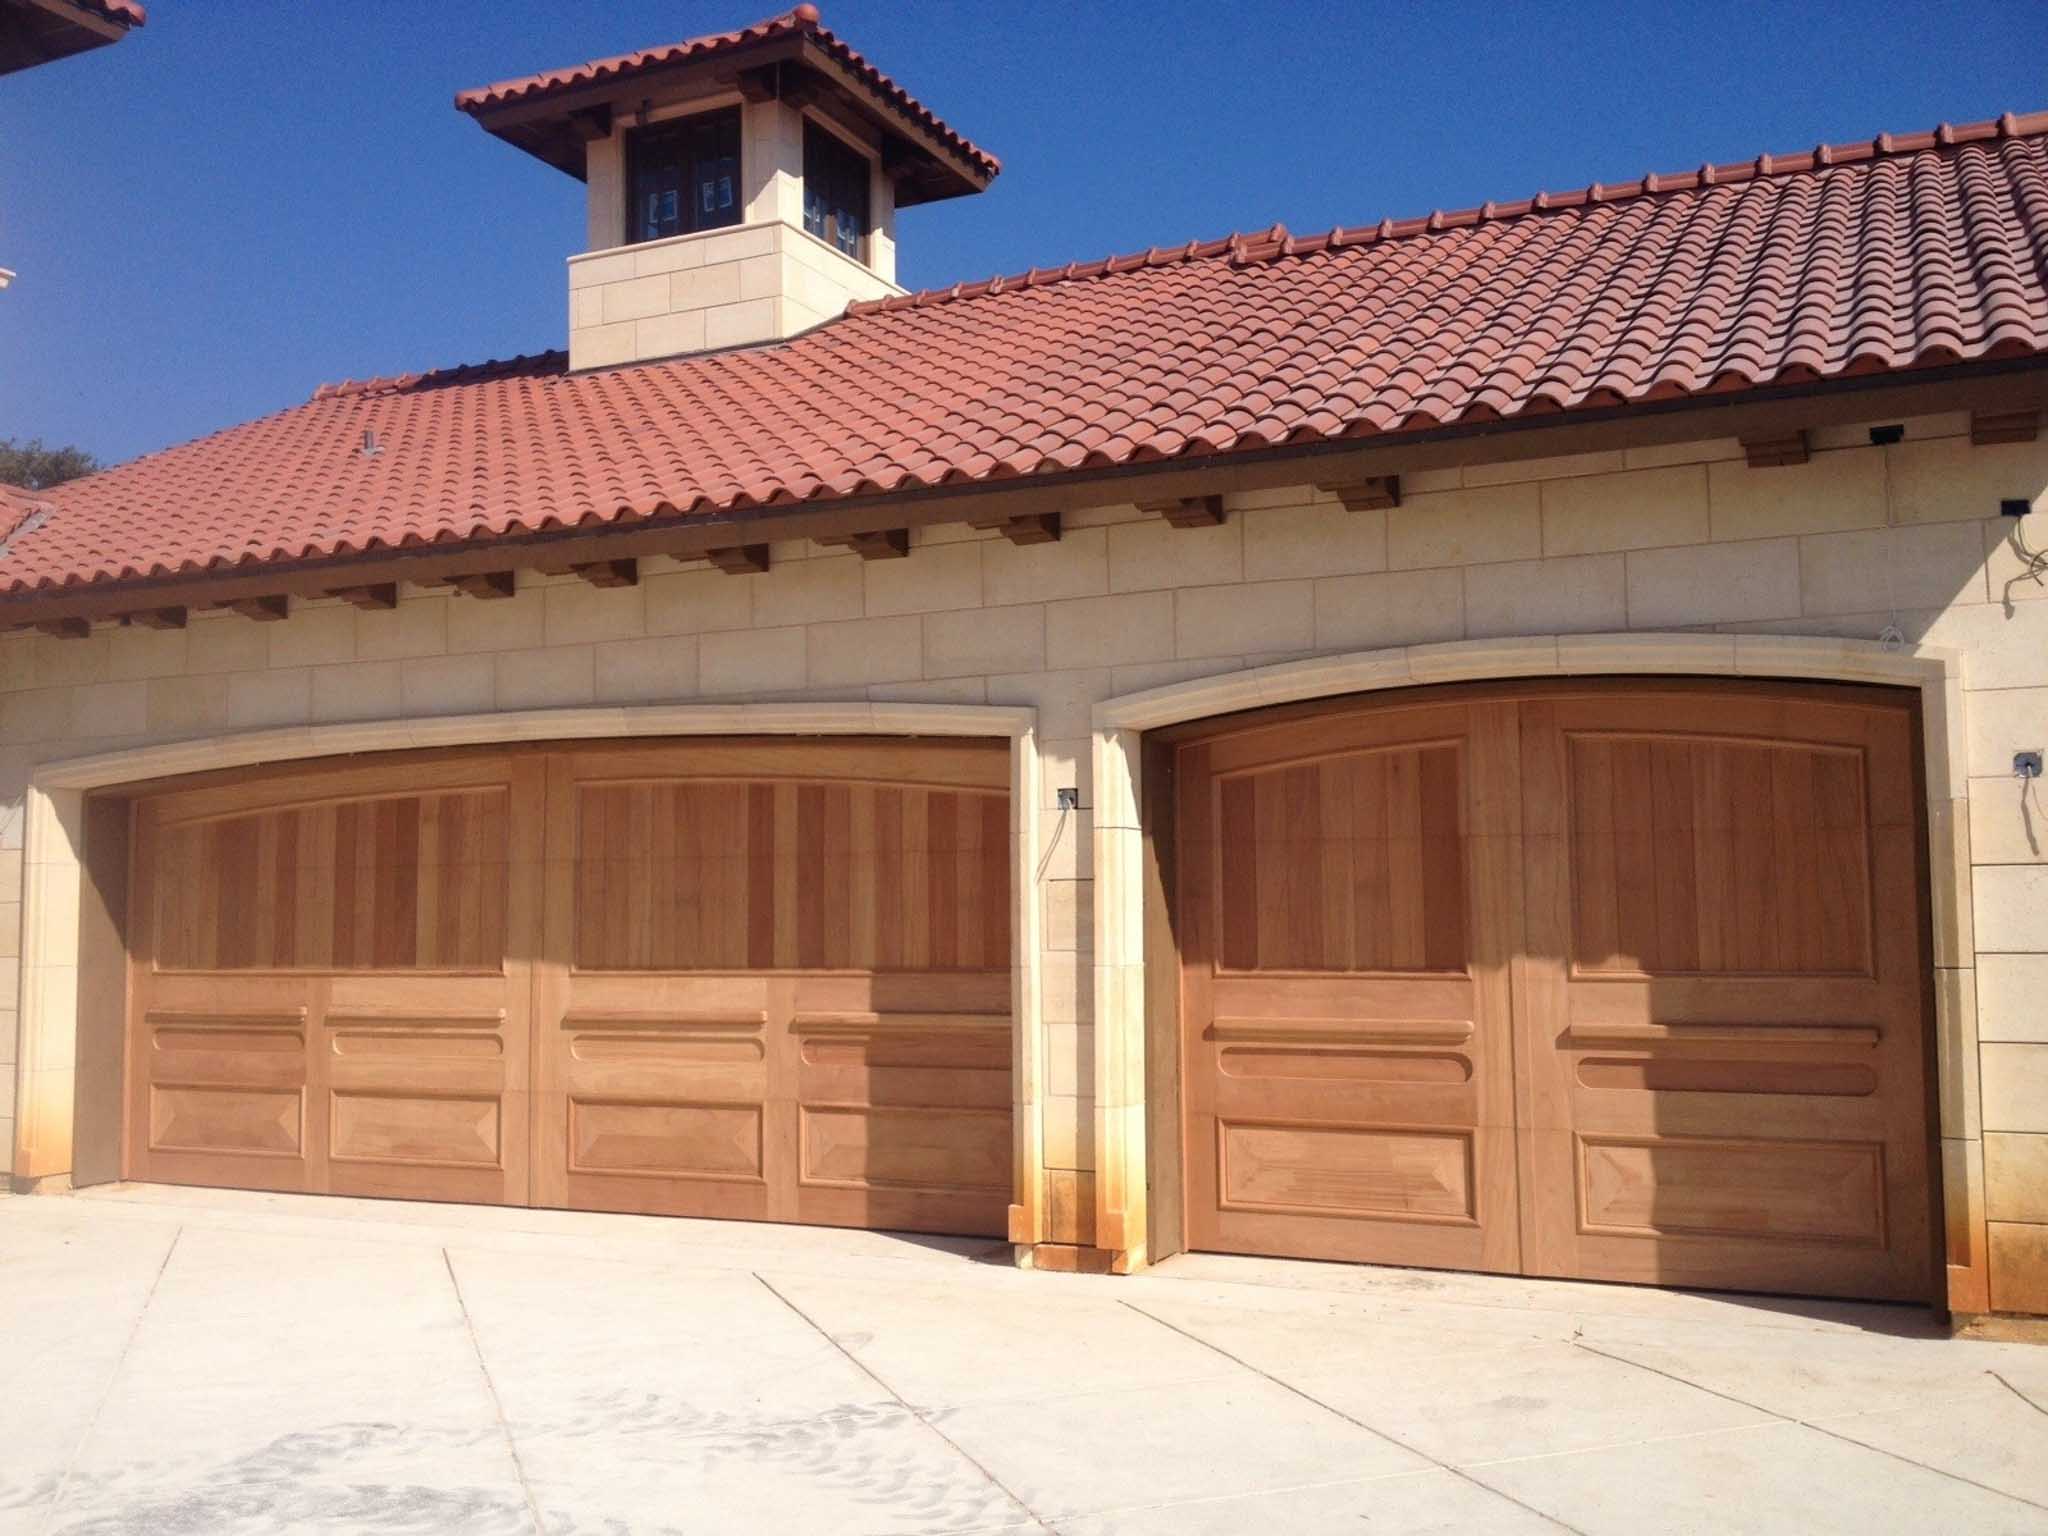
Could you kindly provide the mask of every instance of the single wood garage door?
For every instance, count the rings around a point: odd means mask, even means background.
[[[1933,1294],[1925,938],[1913,707],[1882,691],[1674,683],[1441,692],[1244,717],[1189,730],[1172,745],[1187,1243],[1197,1248],[1686,1285],[1904,1299]]]
[[[1011,1194],[1010,848],[1007,743],[716,741],[400,757],[214,780],[142,796],[135,805],[125,1166],[129,1178],[179,1183],[730,1217],[1001,1235]]]

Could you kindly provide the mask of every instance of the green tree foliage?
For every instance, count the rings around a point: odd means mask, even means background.
[[[0,440],[0,483],[32,490],[42,490],[97,471],[101,466],[93,455],[75,446],[48,447],[39,438],[22,442],[9,438]]]

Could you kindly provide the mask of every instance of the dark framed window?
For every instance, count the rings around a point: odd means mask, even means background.
[[[807,231],[857,259],[864,259],[864,242],[870,227],[870,160],[815,123],[806,121],[804,143],[804,223]]]
[[[627,175],[629,194],[626,240],[633,243],[738,224],[742,215],[740,191],[740,113],[732,109],[634,129],[627,140]]]

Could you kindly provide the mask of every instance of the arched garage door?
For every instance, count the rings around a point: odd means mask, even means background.
[[[1194,1248],[1676,1284],[1924,1300],[1933,1280],[1919,806],[1912,707],[1881,691],[1674,683],[1451,691],[1241,717],[1190,730],[1173,746],[1187,1233]]]
[[[750,1218],[1001,1235],[1011,1194],[1010,851],[1007,742],[721,741],[404,756],[241,776],[143,796],[135,807],[125,1165],[130,1178],[182,1183]]]

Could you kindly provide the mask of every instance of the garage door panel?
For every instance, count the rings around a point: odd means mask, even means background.
[[[1511,740],[1496,731],[1481,748],[1473,710],[1433,706],[1248,729],[1184,748],[1179,762],[1180,901],[1191,1240],[1201,1247],[1505,1269],[1516,1266],[1512,1068],[1506,1027],[1509,875],[1517,825],[1499,790],[1513,780]]]
[[[1806,974],[1869,974],[1871,967],[1867,815],[1862,752],[1833,745],[1574,731],[1565,734],[1573,887],[1572,960],[1580,972]]]
[[[746,969],[969,970],[1009,966],[1009,814],[1007,793],[922,786],[820,781],[606,781],[578,785],[575,794],[574,965],[581,970],[709,971]]]
[[[466,1200],[523,1198],[526,1175],[528,992],[525,970],[537,941],[528,881],[514,872],[537,846],[512,826],[516,770],[504,756],[476,756],[459,763],[422,763],[416,778],[351,768],[262,775],[241,786],[205,787],[148,798],[138,807],[133,909],[145,914],[131,962],[134,1027],[127,1167],[133,1178]],[[259,1089],[274,1094],[288,1083],[295,1101],[289,1146],[277,1129],[285,1101],[233,1097]],[[277,1165],[259,1178],[248,1165],[256,1155]],[[158,1122],[172,1126],[172,1143],[154,1133]]]
[[[1901,706],[1820,704],[1804,694],[1775,699],[1693,690],[1669,695],[1589,695],[1524,706],[1523,751],[1536,796],[1547,781],[1563,793],[1562,836],[1530,840],[1528,959],[1517,999],[1529,1036],[1523,1097],[1537,1267],[1546,1272],[1884,1297],[1926,1294],[1930,1282],[1920,893],[1911,820],[1881,825],[1912,781],[1910,716]]]
[[[1007,752],[1001,744],[919,747],[865,742],[695,743],[559,755],[550,763],[549,836],[558,861],[550,892],[540,1016],[562,1024],[546,1031],[538,1199],[623,1209],[626,1179],[638,1179],[648,1209],[998,1234],[1007,1216],[1011,1141],[1010,856]],[[986,1156],[1001,1141],[1001,1190],[989,1187]]]

